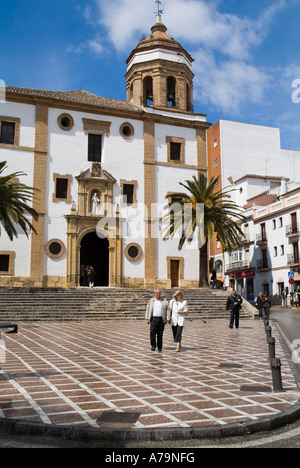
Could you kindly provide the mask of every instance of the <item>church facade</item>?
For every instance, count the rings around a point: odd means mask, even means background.
[[[102,98],[82,90],[65,92],[39,90],[11,87],[6,87],[6,99],[0,108],[0,161],[7,161],[7,172],[23,171],[27,175],[20,178],[21,182],[39,189],[32,204],[39,214],[39,220],[34,224],[37,234],[30,233],[29,239],[20,231],[18,237],[11,243],[2,228],[0,240],[0,286],[61,287],[75,287],[81,285],[85,266],[93,266],[96,272],[95,286],[128,287],[144,288],[153,287],[194,287],[198,286],[199,270],[198,248],[188,245],[178,252],[178,238],[163,242],[161,218],[168,194],[181,190],[179,184],[200,173],[207,174],[208,165],[207,161],[206,134],[210,126],[204,114],[195,114],[193,110],[193,85],[192,58],[178,42],[168,36],[159,14],[150,36],[140,42],[127,59],[127,101]]]

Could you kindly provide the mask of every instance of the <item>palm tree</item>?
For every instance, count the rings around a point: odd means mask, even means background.
[[[178,248],[180,251],[186,241],[190,243],[195,240],[196,235],[198,235],[199,261],[200,262],[199,281],[199,287],[204,287],[208,286],[208,244],[216,232],[223,247],[231,249],[240,243],[244,235],[238,223],[245,220],[241,209],[231,198],[230,193],[235,189],[226,188],[223,190],[218,189],[219,178],[212,178],[209,182],[206,176],[200,174],[198,180],[194,175],[192,180],[188,180],[183,183],[179,183],[190,193],[182,193],[178,192],[169,194],[165,198],[169,200],[168,206],[169,212],[161,220],[168,225],[162,231],[164,241],[172,238],[179,233],[180,237]]]
[[[10,240],[18,236],[16,228],[17,223],[22,229],[28,238],[28,231],[36,232],[28,217],[29,214],[36,222],[39,216],[35,210],[27,204],[33,201],[34,192],[37,190],[15,181],[18,177],[26,175],[22,172],[18,172],[3,176],[2,174],[7,167],[5,162],[0,162],[0,235],[1,233],[1,224],[6,232]]]

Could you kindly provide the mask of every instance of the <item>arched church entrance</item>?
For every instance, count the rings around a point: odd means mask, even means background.
[[[88,234],[83,238],[81,242],[80,255],[80,266],[93,266],[96,273],[94,286],[109,286],[109,242],[107,238],[99,238],[95,231]]]

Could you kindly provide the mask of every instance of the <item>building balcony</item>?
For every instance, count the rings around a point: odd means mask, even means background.
[[[298,224],[296,225],[287,225],[286,228],[286,236],[290,237],[295,236],[299,236],[300,234],[300,225]]]
[[[265,271],[270,269],[269,268],[268,261],[266,260],[260,259],[262,260],[257,260],[257,270]]]
[[[243,261],[233,262],[226,267],[226,273],[230,273],[238,271],[250,269],[251,267],[251,262],[247,260],[245,261]]]
[[[258,245],[262,245],[267,244],[268,240],[267,238],[267,234],[265,233],[261,233],[256,235],[256,242]]]
[[[288,254],[287,257],[287,264],[290,265],[299,265],[300,263],[300,258],[299,254]]]

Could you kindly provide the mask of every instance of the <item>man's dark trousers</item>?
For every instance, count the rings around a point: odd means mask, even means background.
[[[163,334],[165,325],[164,325],[162,317],[153,317],[151,320],[150,330],[150,334],[151,346],[154,348],[158,347],[159,350],[162,349],[163,339]]]
[[[237,329],[239,326],[239,322],[240,310],[238,309],[234,310],[230,310],[231,317],[230,320],[230,328],[233,328],[235,321],[235,325]]]

